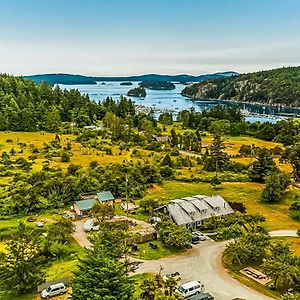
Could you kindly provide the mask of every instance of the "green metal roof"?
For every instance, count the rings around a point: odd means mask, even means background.
[[[109,191],[105,191],[97,193],[97,195],[100,201],[108,201],[113,200],[115,199],[111,192]]]
[[[85,211],[90,210],[93,206],[94,204],[98,202],[96,199],[92,198],[90,199],[83,200],[77,201],[75,202],[78,207],[81,211]]]

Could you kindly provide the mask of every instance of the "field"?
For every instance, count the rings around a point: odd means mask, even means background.
[[[263,188],[262,184],[246,182],[248,183],[223,183],[219,188],[214,188],[208,183],[189,183],[168,181],[161,185],[155,185],[154,188],[150,189],[145,197],[146,198],[157,199],[166,203],[169,200],[188,196],[199,195],[213,195],[220,194],[227,201],[237,201],[245,203],[248,213],[262,213],[267,218],[266,225],[269,230],[286,229],[296,229],[300,228],[300,223],[295,221],[288,217],[288,205],[292,202],[295,195],[300,195],[300,189],[292,188],[284,194],[283,200],[279,203],[275,204],[265,204],[260,202],[260,199]]]
[[[122,163],[124,160],[129,161],[131,160],[136,161],[139,159],[131,157],[131,151],[121,151],[115,146],[111,146],[112,150],[112,155],[108,155],[101,151],[95,149],[83,147],[79,142],[76,142],[76,135],[59,135],[61,140],[61,144],[64,148],[68,142],[71,142],[72,148],[71,152],[72,152],[70,163],[62,163],[59,158],[54,158],[50,165],[54,167],[58,166],[64,169],[70,164],[78,164],[84,167],[88,166],[91,161],[97,161],[100,165],[112,163]],[[22,157],[27,158],[32,154],[29,145],[32,144],[40,150],[40,153],[35,154],[37,157],[33,166],[33,170],[39,170],[42,168],[42,164],[45,158],[41,151],[43,149],[44,143],[48,143],[55,139],[55,134],[40,132],[0,132],[0,152],[6,151],[8,154],[13,147],[16,152],[15,158]],[[142,150],[143,156],[148,156],[151,151]],[[20,146],[21,143],[26,143],[25,147]],[[5,183],[1,178],[1,183]]]

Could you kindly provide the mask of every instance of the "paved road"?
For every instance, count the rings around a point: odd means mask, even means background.
[[[195,246],[182,255],[151,261],[144,261],[135,273],[158,272],[161,265],[163,268],[163,274],[177,271],[181,274],[182,282],[184,282],[197,279],[204,283],[206,290],[214,296],[216,300],[230,300],[237,297],[249,300],[261,300],[272,299],[257,292],[247,287],[231,277],[223,267],[221,261],[221,256],[227,242],[216,242],[207,240]]]
[[[91,248],[92,246],[91,242],[87,239],[87,235],[85,231],[84,232],[83,224],[85,224],[81,221],[75,221],[74,223],[75,227],[75,231],[73,235],[74,238],[81,247],[87,248]]]
[[[228,241],[220,242],[215,242],[211,240],[206,240],[195,246],[182,255],[174,256],[157,260],[152,260],[144,261],[139,267],[136,272],[138,274],[150,272],[159,272],[160,267],[162,265],[164,274],[177,271],[181,274],[182,282],[184,282],[197,279],[204,283],[206,290],[212,294],[216,300],[230,300],[234,298],[240,298],[250,300],[263,300],[272,299],[272,298],[265,296],[249,288],[231,277],[223,267],[221,261],[221,256]],[[87,238],[87,234],[83,229],[83,221],[75,221],[76,230],[73,236],[80,246],[91,249],[92,245]],[[269,232],[272,237],[281,237],[285,236],[292,237],[298,236],[296,230],[277,230]]]
[[[270,231],[269,233],[271,237],[298,237],[297,232],[297,230],[273,230],[275,231]]]

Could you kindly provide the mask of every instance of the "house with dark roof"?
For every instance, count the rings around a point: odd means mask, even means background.
[[[74,210],[78,216],[82,217],[83,216],[88,213],[88,211],[92,208],[94,204],[99,203],[107,203],[113,205],[114,205],[115,198],[114,197],[110,191],[103,191],[101,192],[94,192],[84,193],[80,194],[80,198],[81,200],[75,202],[74,205]]]
[[[197,195],[195,196],[178,199],[171,200],[170,203],[156,210],[162,212],[167,213],[173,219],[176,224],[185,226],[188,228],[196,228],[202,224],[203,220],[213,217],[218,217],[233,213],[234,211],[226,201],[220,195],[212,196]]]

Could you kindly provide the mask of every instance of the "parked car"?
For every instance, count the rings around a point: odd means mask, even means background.
[[[194,295],[190,297],[189,296],[189,300],[214,300],[214,297],[209,293],[202,293],[201,291],[201,293]]]
[[[150,242],[149,243],[150,247],[153,249],[157,249],[158,245],[157,247],[157,244]]]
[[[67,219],[71,220],[75,218],[75,216],[70,212],[66,211],[66,213],[65,211],[62,217],[65,219]]]
[[[200,237],[196,234],[192,234],[192,244],[196,244],[200,242]]]
[[[197,231],[192,233],[193,235],[197,235],[199,237],[200,241],[202,241],[206,240],[206,236],[202,233],[200,231]]]
[[[94,225],[94,221],[92,219],[88,219],[88,220],[84,222],[84,226],[82,227],[84,227],[84,231],[90,231],[92,230]]]
[[[187,298],[196,294],[200,294],[204,289],[204,285],[199,281],[194,280],[183,284],[179,286],[176,290],[176,292],[182,296],[182,297]]]
[[[166,281],[170,278],[172,278],[176,280],[176,281],[180,281],[181,279],[180,274],[179,272],[175,272],[173,273],[169,273],[163,276],[163,280]]]
[[[64,284],[65,283],[58,283],[56,284],[51,285],[46,289],[44,289],[41,293],[41,297],[44,299],[49,298],[55,296],[64,294],[67,290]]]
[[[153,224],[161,221],[161,218],[160,217],[152,216],[154,217],[150,217],[148,221],[149,223]]]

